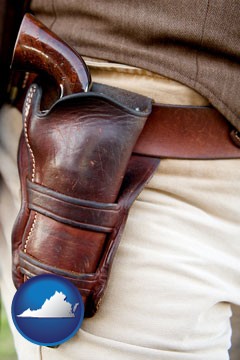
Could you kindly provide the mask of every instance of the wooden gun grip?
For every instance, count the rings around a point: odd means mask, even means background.
[[[53,78],[56,82],[60,89],[60,97],[74,93],[83,92],[88,91],[91,84],[91,78],[87,66],[79,54],[33,16],[30,14],[25,14],[19,32],[15,46],[12,62],[12,68],[18,70],[37,73],[37,74],[44,73]]]

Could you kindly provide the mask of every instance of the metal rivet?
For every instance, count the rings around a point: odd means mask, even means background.
[[[230,132],[230,136],[232,140],[237,147],[240,147],[240,131],[239,131],[235,129]]]

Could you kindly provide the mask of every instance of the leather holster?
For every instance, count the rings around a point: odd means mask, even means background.
[[[132,155],[132,151],[151,109],[151,100],[141,96],[101,85],[94,85],[91,92],[71,95],[57,101],[50,110],[44,112],[40,111],[41,96],[41,88],[33,84],[28,91],[23,110],[23,130],[19,147],[18,161],[22,198],[20,211],[15,223],[12,236],[13,264],[13,280],[17,288],[30,277],[41,274],[50,273],[65,277],[74,283],[81,293],[85,304],[85,316],[91,316],[95,313],[106,286],[110,268],[126,221],[129,207],[157,167],[160,160],[148,157]]]

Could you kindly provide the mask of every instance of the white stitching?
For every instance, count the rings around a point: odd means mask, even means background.
[[[35,174],[35,159],[34,154],[31,148],[29,140],[27,125],[27,120],[29,113],[33,96],[33,95],[36,91],[36,86],[33,85],[30,89],[27,96],[25,104],[24,113],[24,132],[27,146],[31,155],[32,161],[32,174],[31,181],[34,182]],[[25,254],[27,251],[27,245],[30,238],[30,236],[31,236],[35,226],[37,218],[37,214],[35,211],[35,213],[32,225],[28,235],[25,242],[23,251],[24,251]]]
[[[27,251],[27,245],[30,238],[30,236],[31,236],[35,226],[37,218],[37,213],[35,212],[34,218],[31,228],[27,237],[26,242],[25,240],[24,250],[23,250],[25,254]]]
[[[24,111],[24,130],[27,146],[31,155],[33,164],[32,175],[31,179],[33,183],[35,176],[35,158],[29,142],[28,132],[27,125],[27,118],[29,114],[31,104],[33,95],[36,91],[36,86],[32,86],[31,89],[30,89],[26,99]]]

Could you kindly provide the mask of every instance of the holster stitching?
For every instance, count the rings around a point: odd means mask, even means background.
[[[34,229],[36,224],[37,218],[37,213],[36,211],[34,217],[31,228],[27,237],[24,245],[24,250],[23,250],[26,254],[27,250],[27,245],[31,235],[32,235]]]
[[[27,121],[30,110],[31,105],[34,93],[36,92],[36,86],[33,85],[30,89],[26,98],[26,100],[24,108],[24,132],[27,146],[29,150],[32,160],[32,172],[31,181],[34,182],[35,174],[35,168],[36,166],[35,157],[29,141],[28,131],[27,126]],[[35,213],[31,228],[26,239],[24,246],[24,251],[26,254],[27,250],[27,244],[33,231],[36,224],[37,218],[37,214],[35,211]]]
[[[33,95],[36,91],[36,87],[34,86],[33,85],[30,89],[26,99],[24,113],[24,130],[26,141],[26,143],[31,155],[33,164],[32,175],[31,179],[33,183],[35,176],[35,157],[32,149],[30,145],[27,127],[27,120],[29,113],[33,96]]]

